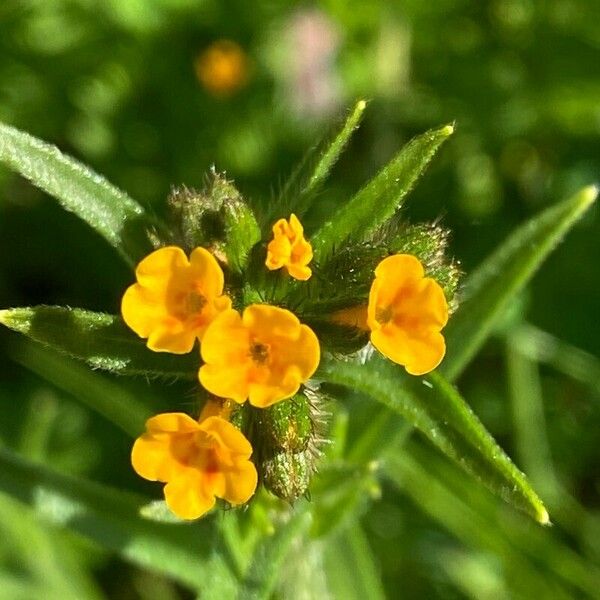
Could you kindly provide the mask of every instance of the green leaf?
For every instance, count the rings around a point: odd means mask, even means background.
[[[519,471],[491,436],[456,390],[439,373],[433,372],[422,378],[409,378],[400,367],[375,355],[368,363],[358,366],[354,363],[323,359],[318,373],[325,381],[346,386],[371,397],[399,414],[420,430],[442,451],[489,488],[515,507],[526,512],[543,524],[549,523],[548,514],[542,502],[531,487],[524,474]]]
[[[102,177],[72,158],[61,153],[57,148],[14,128],[0,123],[0,161],[44,191],[58,200],[65,209],[74,213],[86,222],[115,247],[129,264],[134,264],[153,249],[150,243],[149,232],[155,228],[157,224],[149,219],[142,207],[120,190],[113,186]]]
[[[501,561],[501,569],[514,594],[509,597],[530,598],[534,591],[542,598],[560,598],[587,597],[592,589],[598,585],[597,575],[588,561],[588,574],[581,567],[586,564],[577,553],[556,541],[556,536],[546,529],[530,527],[519,519],[519,515],[499,511],[493,499],[475,486],[466,485],[460,473],[455,473],[452,487],[447,483],[448,475],[454,471],[448,463],[439,464],[426,448],[418,449],[416,443],[390,457],[384,468],[392,482],[404,493],[411,497],[417,507],[450,532],[467,547],[479,549],[496,557]],[[575,588],[572,595],[566,592],[559,577],[568,578]],[[583,596],[577,592],[583,590]]]
[[[146,347],[145,342],[136,336],[118,316],[72,308],[52,306],[33,307],[9,309],[0,311],[0,323],[42,344],[85,362],[93,368],[105,370],[120,374],[154,377],[180,378],[195,379],[199,365],[199,358],[196,351],[184,356],[153,352]]]
[[[342,598],[346,600],[362,600],[366,599],[375,600],[382,599],[386,597],[380,578],[375,559],[367,538],[360,525],[357,523],[326,541],[325,562],[328,586],[332,593],[332,598]]]
[[[489,257],[466,280],[461,304],[444,331],[448,350],[440,370],[450,381],[457,378],[485,341],[498,317],[511,301],[529,281],[543,261],[567,232],[596,199],[599,190],[594,186],[588,186],[569,199],[546,210],[520,227]]]
[[[91,482],[57,473],[45,467],[28,462],[4,449],[0,449],[0,490],[30,506],[37,515],[52,523],[66,527],[103,546],[118,553],[124,558],[138,565],[170,576],[197,590],[211,582],[211,588],[235,588],[236,582],[226,550],[222,545],[210,518],[186,525],[175,525],[146,520],[139,515],[139,510],[148,500]]]
[[[600,570],[592,554],[574,550],[571,544],[551,528],[531,527],[521,514],[499,510],[496,500],[480,487],[465,482],[463,474],[450,463],[438,456],[429,448],[412,440],[393,454],[385,464],[385,472],[402,490],[410,495],[418,506],[468,546],[482,549],[502,559],[507,581],[515,584],[515,597],[530,598],[532,593],[517,593],[525,579],[530,579],[528,589],[540,591],[546,582],[556,587],[558,578],[574,588],[568,598],[595,597],[600,579]],[[584,532],[595,531],[597,516],[587,511],[585,516],[565,521],[565,530],[577,537]],[[540,597],[557,597],[550,592]]]
[[[54,352],[29,343],[12,348],[10,357],[24,366],[106,418],[132,437],[136,437],[144,431],[144,422],[152,415],[152,410],[137,398],[120,386],[99,374],[91,372],[88,368]]]
[[[453,126],[449,125],[437,129],[431,130],[415,138],[405,145],[392,161],[386,166],[347,203],[335,212],[335,217],[323,225],[311,239],[316,260],[326,260],[335,249],[351,238],[357,240],[364,239],[367,235],[385,222],[401,207],[403,199],[423,172],[441,145],[453,132]]]
[[[277,583],[279,572],[290,550],[292,544],[298,536],[304,535],[310,526],[311,518],[306,502],[301,504],[297,503],[288,515],[288,520],[280,524],[277,530],[272,536],[264,538],[258,545],[254,552],[254,556],[243,581],[239,596],[240,600],[267,600],[271,595]]]
[[[306,155],[297,169],[286,183],[281,193],[279,201],[273,204],[273,209],[269,214],[268,223],[278,216],[287,218],[292,212],[301,217],[310,207],[312,202],[356,130],[360,125],[367,104],[365,100],[360,100],[338,130],[329,138],[314,148]]]

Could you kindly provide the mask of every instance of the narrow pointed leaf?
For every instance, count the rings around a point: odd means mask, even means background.
[[[338,130],[329,138],[317,146],[305,156],[299,167],[292,175],[283,188],[278,203],[275,203],[269,215],[269,222],[277,217],[287,217],[292,212],[299,216],[306,212],[326,179],[350,140],[353,134],[359,127],[367,104],[365,100],[360,100]]]
[[[335,216],[318,230],[311,240],[316,258],[323,260],[337,247],[350,239],[362,239],[379,226],[387,221],[401,206],[404,198],[414,185],[444,141],[453,133],[453,126],[449,125],[437,129],[431,130],[415,138],[405,145],[392,161],[387,165],[349,201],[335,212]]]
[[[543,504],[527,480],[498,445],[456,390],[440,375],[434,372],[423,378],[412,378],[405,375],[399,366],[376,356],[367,363],[358,367],[355,363],[323,359],[318,374],[326,381],[346,386],[371,397],[401,415],[410,423],[419,429],[443,452],[490,489],[517,508],[526,512],[542,524],[548,524],[548,514]]]
[[[520,227],[475,271],[466,280],[461,304],[445,331],[448,351],[440,370],[450,380],[456,379],[484,342],[492,330],[495,321],[511,300],[519,293],[532,277],[537,269],[566,233],[594,202],[599,190],[594,186],[588,186],[569,199],[546,210]]]
[[[107,419],[131,437],[136,437],[144,431],[144,424],[153,412],[150,406],[121,386],[102,375],[92,372],[85,366],[45,348],[25,341],[24,344],[11,348],[10,356],[15,361],[70,395],[75,399]]]
[[[192,379],[196,377],[199,361],[198,354],[194,352],[184,356],[153,352],[146,347],[145,341],[137,337],[118,316],[72,308],[53,306],[39,306],[9,309],[0,311],[0,323],[13,330],[19,332],[40,343],[85,362],[93,368],[129,375],[142,375],[150,377],[185,378]]]
[[[61,153],[57,148],[12,127],[0,123],[0,162],[29,180],[36,186],[58,200],[62,207],[84,220],[117,249],[129,264],[134,264],[153,249],[147,232],[157,225],[151,221],[141,206],[102,177],[72,158]]]
[[[229,558],[210,519],[191,524],[179,525],[160,523],[142,518],[139,514],[139,509],[147,503],[147,499],[81,479],[60,474],[40,465],[29,462],[0,447],[0,491],[30,506],[37,515],[51,523],[65,527],[119,554],[125,559],[138,565],[167,575],[195,589],[200,589],[210,581],[221,588],[235,588],[235,577],[230,567]]]
[[[391,480],[405,493],[412,497],[417,505],[467,546],[489,552],[502,559],[507,581],[513,583],[514,597],[525,597],[519,590],[539,590],[542,598],[564,598],[595,597],[600,580],[600,571],[594,562],[571,547],[569,542],[548,528],[530,527],[519,514],[500,511],[494,499],[478,486],[467,485],[462,473],[421,444],[410,442],[388,457],[383,469]],[[572,531],[578,530],[579,524],[570,521],[564,526]],[[591,527],[592,514],[586,513],[586,526]],[[571,586],[569,593],[562,586],[563,582]]]
[[[514,519],[507,519],[503,513],[498,513],[496,503],[484,494],[472,494],[472,486],[464,486],[464,478],[456,478],[458,483],[462,480],[462,485],[452,490],[447,486],[434,461],[414,458],[412,448],[388,458],[385,468],[388,477],[401,491],[411,497],[417,507],[450,532],[464,544],[497,557],[501,562],[501,567],[507,581],[511,582],[510,588],[515,591],[514,597],[528,597],[521,592],[535,590],[539,592],[541,598],[564,599],[578,597],[566,593],[555,577],[556,567],[545,564],[540,569],[540,563],[545,563],[554,556],[554,543],[556,536],[548,535],[549,531],[539,528],[532,528]],[[524,550],[526,546],[535,547],[537,552],[531,558]],[[526,538],[525,544],[521,539],[518,547],[516,537]],[[541,539],[542,544],[535,543]]]

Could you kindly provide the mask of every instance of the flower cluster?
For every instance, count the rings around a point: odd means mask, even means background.
[[[265,303],[245,303],[226,283],[227,262],[220,256],[221,264],[209,249],[196,246],[189,256],[178,246],[165,246],[145,257],[136,268],[136,282],[127,289],[121,302],[124,322],[147,343],[147,348],[157,352],[190,353],[199,340],[199,383],[211,396],[198,420],[181,413],[165,413],[147,420],[147,430],[135,443],[132,453],[133,467],[142,478],[166,483],[163,494],[172,512],[184,519],[199,518],[214,506],[217,497],[237,506],[247,501],[254,494],[260,474],[266,482],[283,461],[273,455],[267,469],[257,469],[251,460],[253,447],[240,428],[230,421],[232,408],[247,404],[271,415],[262,421],[275,418],[269,407],[297,396],[302,387],[317,371],[322,348],[315,332],[286,307]],[[366,301],[328,314],[331,323],[369,333],[371,343],[387,358],[405,367],[408,374],[421,375],[438,366],[446,350],[441,331],[448,319],[448,304],[441,285],[426,275],[422,263],[412,254],[395,253],[378,261]],[[264,265],[269,271],[286,270],[272,276],[306,281],[311,278],[313,252],[299,219],[293,214],[287,219],[279,219],[272,228],[273,237],[264,250]],[[290,444],[289,435],[296,425],[286,421],[281,449],[299,454],[305,450],[306,442]],[[279,413],[293,419],[303,410],[301,406]],[[305,419],[300,439],[304,440],[312,425]],[[288,496],[295,498],[304,487],[295,486]]]

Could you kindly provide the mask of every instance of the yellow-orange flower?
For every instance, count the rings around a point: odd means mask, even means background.
[[[445,341],[440,331],[446,325],[448,318],[448,306],[442,289],[437,282],[424,276],[424,269],[418,259],[411,255],[400,254],[384,258],[375,269],[375,279],[370,290],[367,319],[368,326],[371,330],[371,342],[380,352],[393,361],[404,366],[409,374],[422,375],[434,369],[441,361],[445,353]]]
[[[189,260],[181,248],[170,246],[154,251],[140,262],[136,270],[137,283],[130,286],[123,296],[121,310],[126,324],[142,338],[148,338],[147,345],[152,351],[182,354],[191,351],[196,339],[201,340],[208,325],[222,311],[231,308],[231,299],[223,294],[224,275],[215,258],[205,248],[196,248],[191,254]]]
[[[278,220],[273,227],[273,239],[268,245],[265,264],[269,270],[275,270],[285,267],[292,278],[304,281],[309,279],[312,273],[311,269],[307,266],[313,258],[312,246],[304,237],[302,225],[295,214],[290,214],[289,221],[283,218]]]
[[[167,504],[174,514],[184,519],[195,519],[200,517],[214,506],[216,498],[222,498],[234,505],[245,503],[254,493],[257,483],[257,470],[249,458],[252,452],[252,446],[242,433],[226,420],[216,416],[211,416],[199,422],[182,413],[165,413],[150,418],[146,424],[146,432],[134,442],[131,458],[133,467],[140,476],[148,480],[165,482],[164,493]]]
[[[248,399],[252,405],[263,408],[294,395],[302,383],[311,377],[318,365],[320,358],[320,349],[317,337],[307,325],[301,324],[297,317],[289,311],[278,307],[266,305],[251,305],[244,310],[243,316],[234,310],[223,311],[212,323],[205,333],[201,349],[202,358],[206,364],[201,367],[199,374],[200,382],[210,393],[242,403]]]
[[[212,44],[200,54],[195,62],[195,69],[196,75],[201,84],[210,92],[216,96],[226,96],[240,89],[247,83],[250,70],[250,64],[247,56],[238,44],[230,40],[219,40]]]

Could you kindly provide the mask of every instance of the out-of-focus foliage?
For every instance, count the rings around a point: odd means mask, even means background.
[[[364,123],[307,218],[334,215],[336,203],[361,187],[410,137],[440,123],[456,121],[456,133],[404,209],[415,218],[441,219],[454,231],[452,248],[467,273],[524,219],[600,177],[600,5],[593,0],[494,0],[479,2],[376,1],[365,3],[324,0],[308,8],[289,3],[201,0],[5,0],[0,3],[0,120],[59,145],[159,214],[171,183],[201,187],[205,173],[214,162],[254,203],[265,205],[282,191],[280,183],[318,136],[359,96],[371,99]],[[405,443],[402,425],[354,393],[336,416],[336,443],[330,452],[356,461],[356,484],[320,501],[331,506],[331,518],[311,527],[334,527],[335,538],[327,547],[319,540],[295,547],[281,571],[289,589],[310,577],[314,596],[350,597],[347,578],[315,576],[323,571],[360,571],[374,598],[381,593],[378,576],[390,598],[400,589],[409,598],[597,597],[600,586],[600,497],[597,435],[600,423],[600,339],[594,326],[600,303],[600,237],[596,208],[549,260],[517,303],[512,303],[494,339],[461,377],[461,389],[480,417],[541,492],[556,526],[545,532],[520,518],[440,459],[424,441],[414,436],[380,466],[370,462],[380,445]],[[1,331],[0,444],[67,474],[85,474],[111,486],[155,493],[152,487],[136,481],[128,466],[130,440],[102,418],[82,407],[86,394],[102,393],[104,385],[81,379],[78,371],[22,346],[16,335]],[[114,313],[131,275],[116,253],[28,184],[2,169],[0,173],[0,307],[45,304],[70,305]],[[29,511],[4,497],[0,505],[0,598],[100,597],[185,598],[187,593],[155,575],[126,565],[35,519]],[[234,41],[244,54],[244,79],[230,89],[206,87],[198,73],[207,49],[220,38]],[[117,379],[110,382],[157,412],[178,398],[181,410],[196,406],[191,384],[154,385]],[[270,518],[255,511],[238,525],[268,532]],[[361,519],[346,521],[336,507],[353,503]],[[228,523],[222,535],[235,546],[235,532]],[[381,439],[381,423],[388,423],[389,439]],[[323,481],[336,481],[335,469],[323,474]]]

